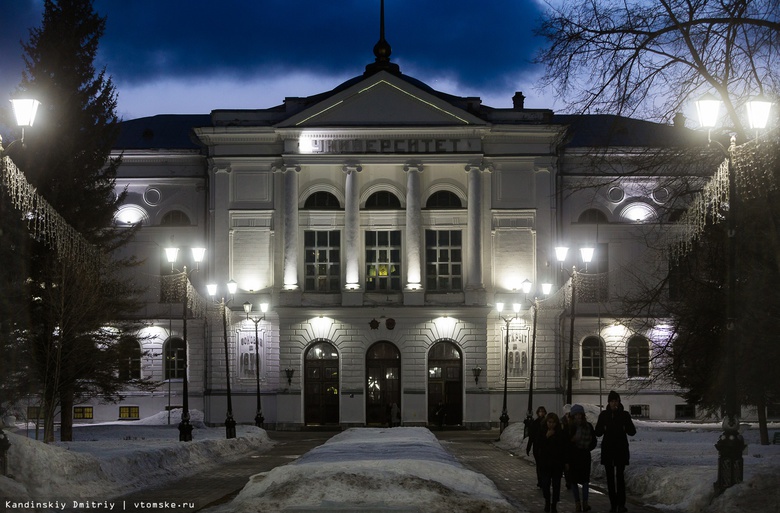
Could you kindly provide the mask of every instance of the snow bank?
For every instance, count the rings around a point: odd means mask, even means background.
[[[721,425],[716,423],[689,423],[644,421],[633,419],[638,433],[630,439],[630,463],[626,470],[626,485],[629,493],[646,503],[664,509],[694,513],[753,511],[764,513],[780,513],[780,445],[760,445],[759,433],[756,425],[743,425],[743,435],[748,445],[744,458],[744,482],[715,497],[713,485],[717,478],[717,451],[714,446],[721,432]],[[514,452],[532,461],[524,454],[527,440],[523,440],[523,423],[515,423],[506,428],[496,445],[503,449]],[[600,444],[592,453],[592,466],[591,481],[606,488],[604,468],[600,463]],[[600,410],[597,405],[583,404],[587,420],[595,425]],[[769,430],[780,428],[780,424],[773,423]]]
[[[112,423],[74,426],[74,441],[48,444],[27,437],[25,429],[7,433],[11,446],[8,453],[8,473],[14,479],[0,478],[0,496],[16,500],[31,499],[50,500],[57,498],[90,497],[107,499],[152,486],[159,486],[192,473],[206,470],[245,456],[247,452],[268,450],[272,444],[265,431],[253,426],[237,426],[237,439],[226,440],[224,428],[207,428],[196,418],[203,413],[193,411],[194,425],[203,427],[194,429],[192,442],[178,442],[179,412],[175,414],[169,426],[167,411],[151,417],[137,422]]]
[[[425,428],[398,428],[389,429],[354,428],[339,434],[293,463],[253,477],[234,501],[213,511],[236,513],[270,511],[322,509],[330,511],[378,511],[384,509],[409,508],[413,510],[431,512],[514,512],[492,482],[484,476],[466,469],[444,450],[434,435]]]

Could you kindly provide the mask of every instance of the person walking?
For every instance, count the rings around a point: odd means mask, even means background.
[[[595,429],[596,437],[603,437],[601,445],[601,462],[605,468],[610,504],[610,513],[624,513],[628,511],[626,507],[626,496],[624,472],[626,467],[629,463],[629,447],[628,436],[636,435],[636,429],[629,413],[624,410],[619,394],[613,390],[608,394],[608,407],[599,416]]]
[[[575,404],[570,411],[570,423],[568,432],[569,442],[567,457],[567,465],[571,483],[571,487],[575,503],[575,512],[586,512],[592,510],[588,503],[591,468],[591,451],[598,445],[593,425],[587,421],[583,405]],[[579,485],[582,485],[582,497],[580,501]]]
[[[541,489],[541,479],[538,453],[539,445],[536,441],[540,434],[544,434],[546,431],[546,420],[547,412],[544,406],[539,406],[536,411],[537,418],[530,423],[528,431],[528,440],[526,450],[526,454],[529,455],[533,449],[533,456],[535,461],[536,467],[537,482],[536,486]]]
[[[561,480],[565,459],[567,441],[559,418],[556,414],[551,412],[546,415],[544,432],[538,438],[536,442],[539,446],[539,458],[536,465],[540,468],[542,489],[545,501],[545,512],[557,513],[557,504],[560,499],[560,492]]]
[[[401,422],[401,414],[400,409],[397,404],[398,403],[392,402],[390,410],[390,427],[395,427],[400,426]]]

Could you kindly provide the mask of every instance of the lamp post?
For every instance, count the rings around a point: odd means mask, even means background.
[[[36,115],[37,109],[40,104],[37,100],[29,100],[15,99],[11,100],[18,125],[22,128],[21,144],[23,144],[24,134],[24,128],[32,126]],[[2,423],[0,420],[0,475],[7,476],[7,452],[11,444],[2,428]],[[17,142],[17,140],[12,141],[5,150],[2,145],[2,137],[0,137],[0,158],[5,157],[7,153]]]
[[[253,321],[255,328],[255,362],[256,384],[256,408],[255,425],[260,428],[263,428],[264,418],[262,411],[260,381],[260,364],[259,347],[258,324],[265,319],[265,315],[268,309],[269,305],[267,302],[260,303],[260,309],[263,314],[260,318],[248,317],[252,309],[252,304],[249,302],[245,302],[243,306],[247,319]]]
[[[535,297],[532,303],[533,311],[532,330],[531,351],[529,377],[529,389],[527,411],[525,422],[526,429],[530,428],[530,423],[533,422],[533,403],[534,381],[535,349],[537,326],[537,320],[539,305],[539,298]],[[542,283],[542,295],[547,296],[551,291],[552,287],[552,283]],[[530,292],[530,282],[526,293]]]
[[[18,143],[24,146],[24,129],[33,126],[40,103],[38,100],[25,98],[26,99],[11,99],[12,107],[16,120],[17,124],[22,130],[22,135],[20,139],[12,141],[5,150],[2,147],[2,138],[0,138],[0,157],[6,156],[13,146]]]
[[[179,274],[182,290],[183,323],[182,332],[184,344],[184,354],[183,371],[182,390],[183,398],[181,420],[178,428],[180,441],[191,441],[193,427],[190,423],[190,417],[188,399],[188,352],[187,329],[188,307],[188,284],[190,275],[194,272],[197,272],[205,254],[205,248],[192,247],[192,258],[196,265],[196,269],[188,271],[186,266],[183,266],[182,270]],[[171,269],[175,270],[174,265],[177,259],[179,248],[165,248],[166,258],[171,265]]]
[[[225,356],[226,387],[227,393],[227,407],[225,423],[226,435],[226,439],[231,439],[236,437],[236,422],[233,417],[232,401],[230,377],[230,363],[227,332],[227,313],[228,303],[232,300],[237,288],[237,283],[231,279],[227,284],[227,288],[231,298],[225,301],[224,295],[219,302],[214,302],[219,306],[222,318],[223,328],[223,337]],[[206,287],[211,298],[215,298],[217,291],[217,284],[210,284]]]
[[[517,319],[521,308],[520,303],[513,303],[513,309],[515,314],[514,317],[502,317],[501,314],[504,308],[504,303],[500,302],[496,302],[496,309],[499,314],[499,316],[505,323],[505,354],[504,377],[503,403],[502,412],[500,419],[500,433],[503,433],[504,429],[508,426],[509,421],[509,417],[507,409],[507,394],[508,372],[508,357],[509,335],[509,330],[512,320]]]
[[[572,271],[570,275],[572,284],[571,289],[570,322],[569,348],[567,370],[567,380],[566,403],[572,405],[573,360],[574,336],[574,326],[576,310],[576,285],[578,271],[576,266],[572,266]],[[585,265],[585,271],[587,271],[587,264],[592,261],[594,250],[593,246],[586,246],[580,248],[581,259]],[[561,269],[564,270],[563,263],[565,262],[569,248],[565,246],[559,246],[555,248],[557,261],[561,264]]]
[[[737,224],[736,220],[738,203],[733,155],[736,148],[736,137],[732,134],[729,147],[725,148],[721,143],[712,139],[712,130],[717,122],[721,101],[708,93],[695,103],[701,126],[708,129],[708,141],[710,146],[719,149],[727,161],[728,185],[728,210],[726,214],[727,230],[727,293],[726,318],[727,346],[726,350],[728,382],[726,388],[725,416],[722,425],[724,430],[715,446],[719,452],[718,463],[718,475],[715,487],[718,494],[733,485],[743,482],[743,462],[742,453],[746,445],[739,431],[739,407],[737,399],[737,383],[736,350],[739,340],[737,329],[736,296]],[[758,131],[766,127],[769,111],[772,104],[761,97],[747,102],[750,127]]]

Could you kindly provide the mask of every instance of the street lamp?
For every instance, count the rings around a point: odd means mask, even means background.
[[[233,417],[232,400],[230,378],[230,362],[228,346],[227,327],[227,305],[232,300],[234,295],[237,290],[237,283],[231,279],[227,284],[227,288],[231,298],[225,301],[224,295],[218,303],[215,299],[215,304],[219,305],[223,323],[223,336],[225,355],[225,364],[227,395],[227,408],[225,424],[226,432],[226,438],[231,439],[236,437],[236,422]],[[207,289],[210,296],[214,299],[217,292],[217,284],[208,284]]]
[[[180,272],[179,276],[182,288],[183,324],[182,332],[184,344],[183,381],[183,387],[182,391],[183,397],[181,420],[178,428],[180,441],[191,441],[193,427],[190,423],[190,417],[188,399],[188,352],[187,329],[188,307],[188,284],[190,275],[199,270],[199,263],[203,260],[205,253],[205,248],[192,247],[192,258],[196,265],[196,269],[188,271],[185,265]],[[179,248],[165,248],[165,252],[167,260],[171,265],[172,271],[175,271],[174,265],[177,259]]]
[[[36,115],[37,109],[40,104],[37,100],[28,100],[14,99],[11,100],[17,121],[17,125],[22,128],[22,135],[21,140],[23,145],[24,133],[24,128],[32,126]],[[0,475],[7,475],[7,452],[11,445],[7,437],[2,428],[2,422],[0,422]],[[5,150],[2,145],[2,137],[0,137],[0,158],[3,158],[11,148],[17,141],[12,141]]]
[[[576,266],[572,266],[571,279],[570,331],[569,346],[567,376],[567,381],[566,404],[572,404],[573,359],[574,335],[575,308],[576,304],[576,295],[575,284],[577,280],[578,271]],[[594,248],[591,246],[585,246],[580,248],[581,259],[585,265],[585,270],[587,273],[587,266],[592,260],[594,253]],[[556,257],[560,264],[562,270],[565,270],[563,266],[567,256],[569,247],[563,246],[559,246],[555,248]]]
[[[255,425],[260,428],[263,428],[264,418],[262,411],[261,399],[260,380],[260,364],[259,347],[258,326],[259,322],[265,320],[265,315],[268,309],[269,305],[267,302],[261,302],[260,305],[261,312],[263,313],[262,317],[256,318],[248,316],[250,315],[252,308],[252,303],[246,301],[243,306],[247,319],[253,321],[255,328],[255,361],[256,383],[256,408]]]
[[[533,309],[532,330],[532,339],[530,364],[529,379],[529,389],[527,411],[525,422],[526,429],[530,428],[530,424],[533,420],[533,399],[534,377],[535,349],[537,326],[537,318],[539,306],[539,298],[535,296],[532,305]],[[551,291],[552,287],[552,283],[544,283],[542,286],[542,295],[547,296]],[[532,285],[530,281],[526,280],[528,282],[527,291],[524,285],[524,292],[529,293],[531,289]]]
[[[723,431],[716,445],[719,455],[717,480],[715,487],[718,494],[733,485],[743,481],[743,462],[742,453],[746,445],[739,431],[739,407],[737,403],[737,383],[736,350],[739,339],[736,329],[736,262],[737,242],[736,237],[737,225],[736,221],[737,201],[735,170],[733,163],[733,156],[736,149],[736,137],[732,134],[729,147],[725,148],[721,143],[712,139],[712,130],[715,126],[718,118],[721,101],[708,93],[695,103],[702,127],[707,128],[709,145],[720,150],[727,161],[728,185],[727,239],[727,298],[726,315],[728,382],[726,393],[726,414],[723,420]],[[762,98],[756,98],[746,103],[750,127],[757,130],[765,128],[772,103]]]
[[[22,135],[20,139],[12,141],[5,150],[2,147],[2,138],[0,138],[0,157],[5,156],[12,147],[18,142],[24,146],[24,129],[27,127],[32,127],[36,117],[37,112],[40,102],[34,99],[11,99],[12,107],[18,125],[22,130]]]
[[[504,308],[504,302],[497,302],[495,306],[500,318],[506,323],[505,342],[505,355],[504,378],[503,403],[502,413],[500,417],[500,433],[503,433],[504,429],[508,426],[509,418],[507,408],[507,390],[508,368],[509,327],[512,320],[517,319],[521,308],[520,303],[513,303],[514,317],[502,317],[501,314]]]

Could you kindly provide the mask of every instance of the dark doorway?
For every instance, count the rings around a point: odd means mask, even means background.
[[[428,422],[432,425],[445,425],[449,426],[462,424],[463,414],[463,402],[462,357],[459,349],[454,343],[447,341],[441,341],[434,344],[429,351],[428,362]]]
[[[400,350],[390,342],[381,341],[372,345],[367,352],[366,357],[366,425],[388,425],[390,407],[394,402],[400,409],[401,403],[400,370],[401,366]]]
[[[306,425],[326,425],[339,423],[339,356],[335,347],[328,342],[320,341],[310,346],[306,353],[304,367],[305,376],[304,421]]]

